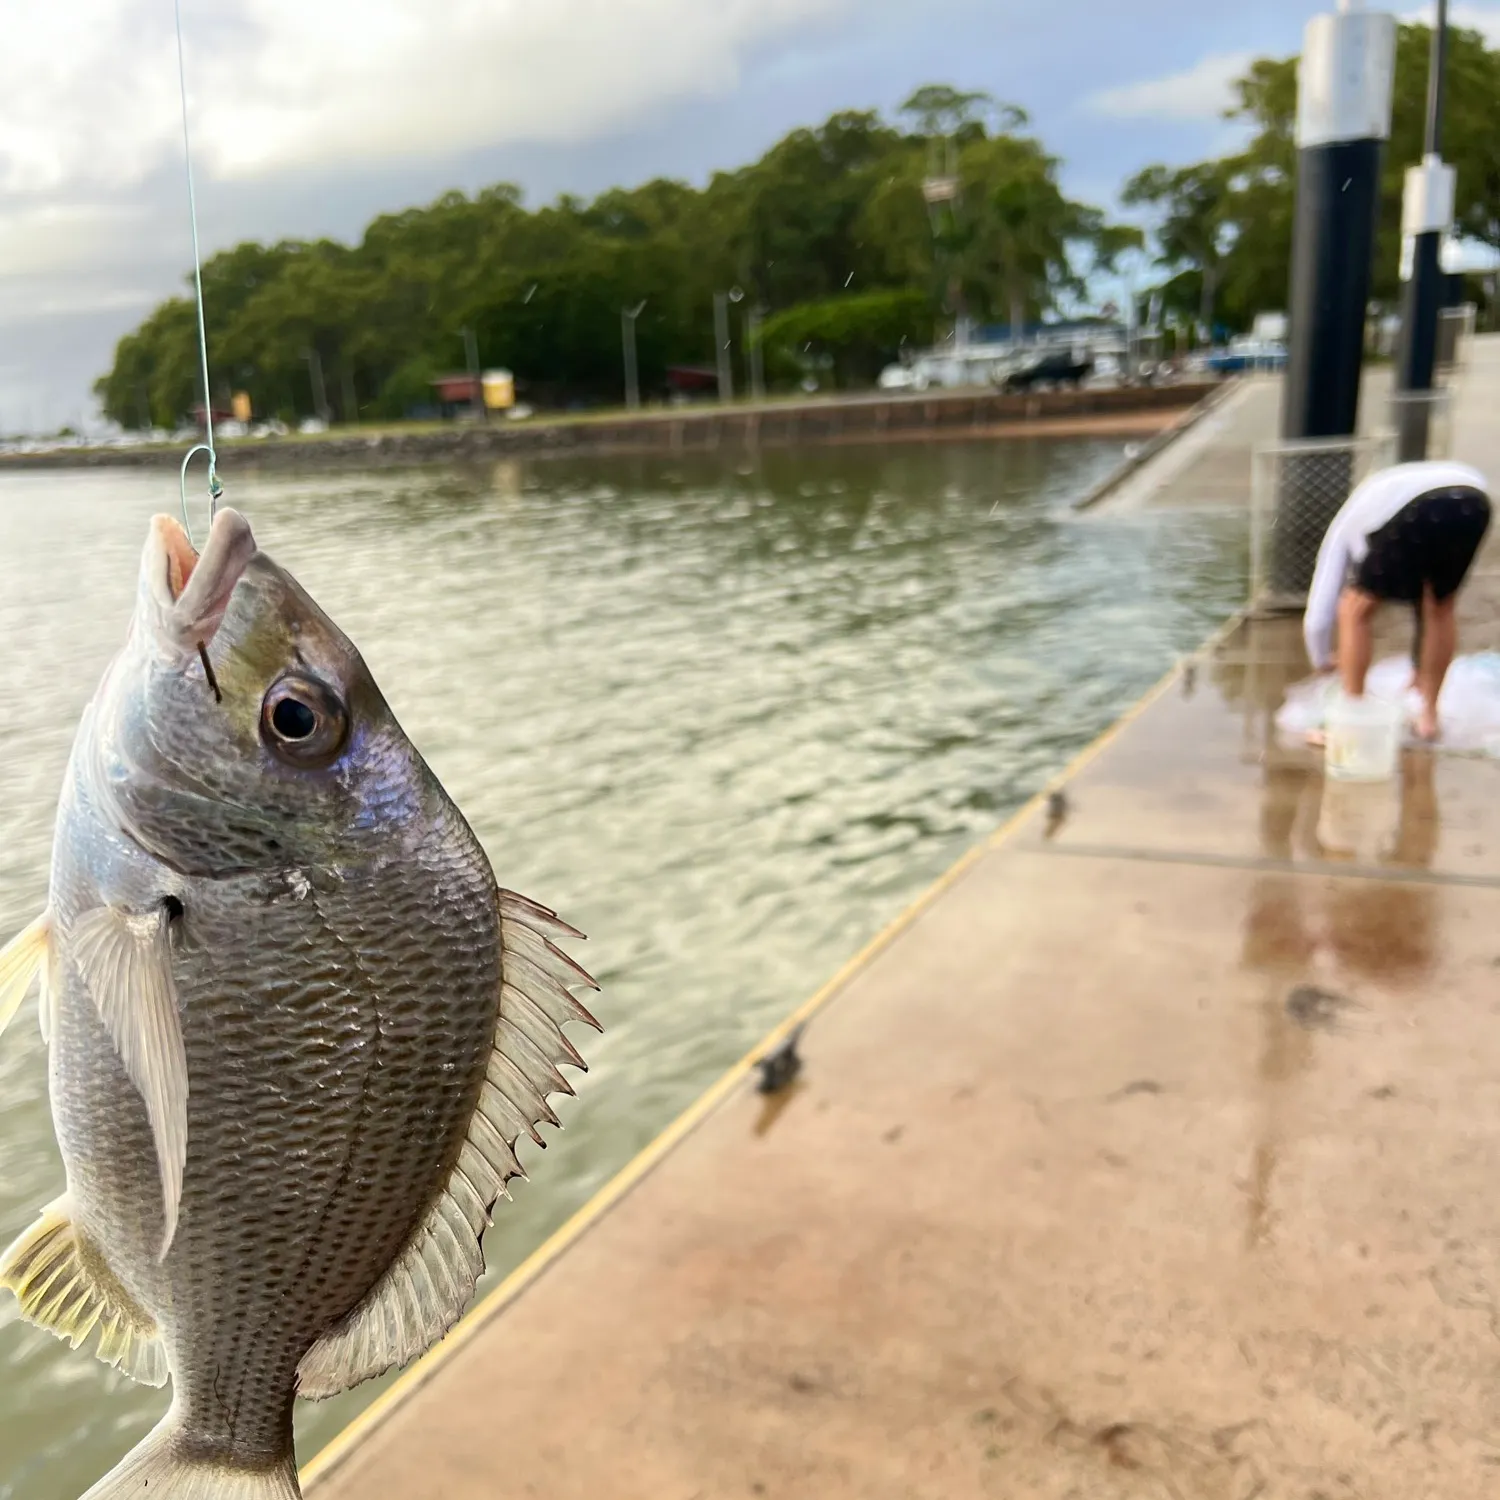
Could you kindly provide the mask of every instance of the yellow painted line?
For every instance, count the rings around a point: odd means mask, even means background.
[[[729,1097],[753,1069],[755,1061],[785,1038],[797,1025],[811,1018],[986,854],[1006,840],[1043,803],[1051,791],[1073,778],[1169,691],[1182,669],[1181,659],[1160,680],[995,830],[965,853],[816,992],[751,1049],[515,1269],[436,1346],[414,1364],[310,1461],[300,1477],[305,1489],[326,1478],[351,1456],[358,1444],[406,1399],[417,1391],[483,1330],[487,1323],[543,1274],[566,1250],[634,1188]],[[1238,612],[1208,638],[1195,655],[1214,649],[1241,623],[1244,614]]]

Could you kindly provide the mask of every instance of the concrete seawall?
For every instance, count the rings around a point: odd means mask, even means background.
[[[1026,435],[1150,435],[1216,388],[1210,384],[1188,383],[1158,388],[1061,391],[1011,395],[987,390],[891,396],[868,396],[726,408],[708,407],[628,415],[380,431],[340,430],[312,440],[223,441],[220,445],[221,469],[386,465],[515,456],[703,452],[811,444]],[[183,448],[62,449],[44,453],[0,455],[0,475],[10,468],[129,466],[162,467],[180,464]]]

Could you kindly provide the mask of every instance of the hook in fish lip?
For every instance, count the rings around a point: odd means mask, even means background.
[[[216,703],[222,703],[223,697],[209,658],[205,642],[197,642],[197,649],[199,657],[202,663],[208,684],[213,692]]]

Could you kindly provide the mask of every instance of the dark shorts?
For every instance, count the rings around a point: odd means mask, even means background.
[[[1367,556],[1354,572],[1353,586],[1382,600],[1418,604],[1429,586],[1438,602],[1457,594],[1491,522],[1491,506],[1486,494],[1465,486],[1432,491],[1411,501],[1388,522],[1369,537]]]

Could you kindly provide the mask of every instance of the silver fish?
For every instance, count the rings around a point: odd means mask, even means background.
[[[169,1414],[85,1500],[286,1500],[299,1494],[293,1445],[294,1397],[325,1398],[415,1358],[459,1320],[485,1267],[480,1239],[508,1179],[522,1173],[516,1142],[557,1121],[547,1095],[571,1091],[558,1065],[583,1066],[562,1025],[596,1022],[571,991],[594,983],[553,942],[580,935],[547,909],[499,888],[477,839],[400,728],[356,650],[293,579],[258,550],[245,519],[219,511],[200,559],[175,520],[157,516],[149,532],[129,635],[81,722],[60,799],[47,910],[0,954],[0,1030],[38,978],[54,1120],[67,1189],[0,1258],[0,1277],[28,1319],[148,1385],[174,1384]]]

